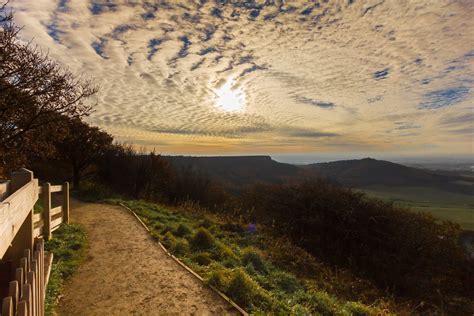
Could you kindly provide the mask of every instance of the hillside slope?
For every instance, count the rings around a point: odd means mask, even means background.
[[[457,193],[470,194],[474,194],[474,181],[470,178],[453,175],[440,174],[433,171],[409,167],[387,161],[366,158],[358,160],[350,160],[311,164],[303,167],[304,169],[314,171],[319,175],[331,179],[335,180],[345,185],[356,187],[364,187],[376,185],[392,186],[397,187],[429,187]]]
[[[175,166],[179,168],[190,168],[195,171],[202,173],[222,183],[227,187],[237,189],[240,187],[257,182],[278,183],[299,177],[305,172],[298,167],[290,164],[282,163],[272,160],[270,156],[239,156],[203,157],[181,156],[165,156],[164,158],[169,161]]]

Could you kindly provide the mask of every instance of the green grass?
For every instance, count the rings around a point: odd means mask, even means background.
[[[463,229],[474,230],[474,196],[443,191],[438,189],[422,187],[398,187],[373,186],[361,189],[369,196],[396,203],[398,205],[408,207],[416,211],[424,211],[429,212],[434,216],[442,220],[448,220],[459,224]]]
[[[45,309],[46,315],[55,315],[55,311],[57,300],[65,280],[72,275],[82,261],[84,255],[84,251],[87,242],[85,233],[82,228],[82,227],[76,224],[62,224],[53,234],[53,238],[47,242],[45,246],[46,250],[54,254],[52,268],[46,294]]]
[[[122,202],[138,214],[150,229],[153,236],[164,244],[168,250],[199,274],[210,284],[222,291],[247,311],[253,313],[269,313],[279,315],[386,315],[390,313],[376,305],[370,306],[360,303],[339,298],[318,287],[315,283],[300,277],[274,263],[266,253],[268,242],[262,234],[248,232],[244,226],[237,223],[227,223],[217,218],[206,217],[202,213],[168,209],[160,205],[139,201],[108,200],[112,203]]]

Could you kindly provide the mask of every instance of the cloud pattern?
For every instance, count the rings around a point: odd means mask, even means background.
[[[474,31],[474,6],[468,1],[423,1],[409,2],[381,0],[288,1],[278,0],[178,0],[172,1],[118,0],[16,0],[10,4],[14,7],[19,24],[25,25],[21,35],[26,39],[34,38],[39,45],[74,71],[94,77],[103,88],[97,96],[98,108],[89,120],[114,134],[119,140],[152,147],[167,153],[207,153],[230,152],[238,153],[346,151],[350,148],[393,151],[431,147],[450,152],[466,151],[472,141],[472,124],[474,73],[474,54],[471,35]],[[230,80],[245,96],[244,112],[227,112],[216,106],[216,90]]]

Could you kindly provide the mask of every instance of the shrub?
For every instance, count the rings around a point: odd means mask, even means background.
[[[286,272],[280,271],[276,271],[272,273],[270,277],[275,285],[275,286],[284,291],[288,293],[292,293],[301,288],[301,286],[295,276]]]
[[[226,223],[222,225],[221,224],[221,229],[226,231],[240,233],[245,231],[245,229],[240,224],[236,223]]]
[[[169,232],[171,232],[175,229],[172,228],[174,227],[168,224],[164,226],[163,226],[160,232],[161,234],[165,234]]]
[[[172,248],[172,252],[175,254],[180,255],[184,255],[188,253],[189,253],[190,249],[189,244],[186,240],[180,239],[178,239],[174,244]]]
[[[252,264],[255,269],[260,272],[266,272],[267,270],[264,260],[261,257],[261,253],[260,255],[259,251],[254,248],[250,247],[243,249],[242,257],[242,261],[244,265]]]
[[[312,298],[309,303],[312,310],[323,316],[344,315],[344,313],[340,307],[337,301],[327,293],[322,291],[308,291]]]
[[[233,271],[229,285],[226,293],[241,306],[248,309],[253,309],[257,303],[263,309],[271,307],[271,299],[264,289],[263,289],[254,281],[241,269],[237,269]]]
[[[238,261],[238,259],[236,255],[232,249],[228,246],[222,242],[216,240],[215,245],[214,252],[216,256],[217,259],[224,260],[228,259],[229,260]]]
[[[161,242],[168,248],[172,248],[176,242],[176,239],[171,232],[168,231],[161,239]]]
[[[156,222],[152,224],[153,229],[154,229],[158,231],[160,231],[163,227],[163,225],[157,222]]]
[[[182,237],[189,235],[191,233],[191,229],[186,225],[182,223],[180,223],[176,229],[175,232],[175,236]]]
[[[193,260],[199,264],[200,265],[206,266],[210,264],[212,261],[210,254],[207,252],[202,252],[193,256]]]
[[[207,218],[202,219],[204,220],[199,221],[197,225],[196,226],[198,227],[209,228],[213,225],[212,221],[211,221]]]
[[[344,309],[352,316],[376,316],[381,315],[384,313],[383,312],[373,308],[367,306],[361,303],[357,302],[349,302],[344,305]]]
[[[220,289],[222,289],[225,285],[225,274],[223,270],[213,270],[210,274],[207,280],[207,283]]]
[[[206,229],[202,227],[201,227],[196,230],[196,231],[192,237],[191,242],[191,246],[195,249],[201,250],[205,249],[209,249],[213,247],[214,245],[214,238],[210,232]]]

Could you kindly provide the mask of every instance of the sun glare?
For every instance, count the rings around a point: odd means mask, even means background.
[[[234,80],[228,80],[223,86],[215,90],[216,98],[216,104],[217,108],[223,111],[230,112],[239,112],[244,110],[245,104],[245,96],[243,91],[238,88],[234,88]]]

